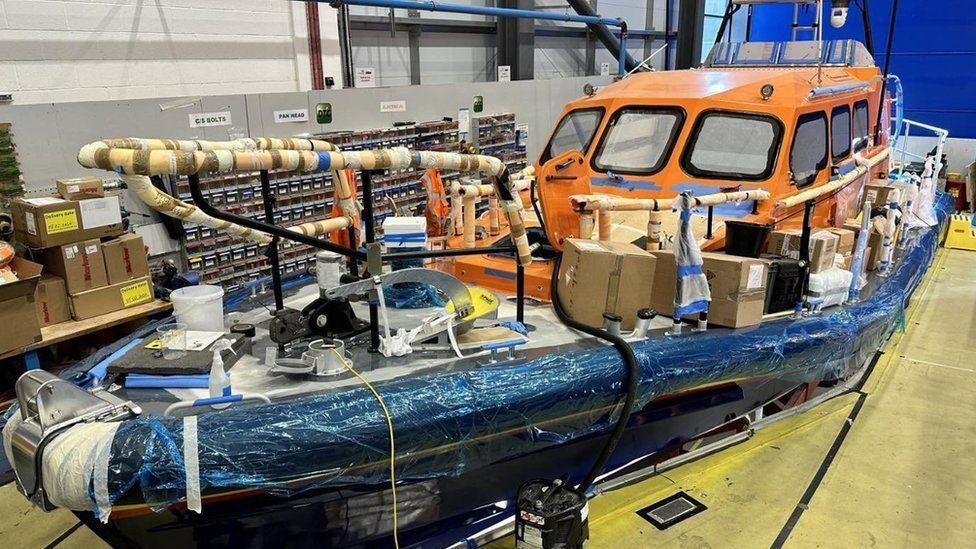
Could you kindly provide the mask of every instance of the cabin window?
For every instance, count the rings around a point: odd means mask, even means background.
[[[675,109],[629,107],[618,110],[608,124],[594,158],[593,167],[598,170],[637,174],[651,174],[660,170],[666,162],[684,116],[682,111]]]
[[[602,108],[588,109],[576,110],[569,113],[560,121],[549,143],[540,158],[540,162],[544,163],[569,151],[578,151],[585,154],[603,117],[604,112]]]
[[[843,105],[834,109],[831,114],[831,142],[832,160],[836,163],[841,161],[849,156],[851,149],[851,115],[849,106]]]
[[[772,173],[783,126],[775,118],[765,115],[719,111],[710,111],[701,115],[698,119],[682,159],[682,168],[692,176],[739,180],[763,180],[768,178]]]
[[[795,184],[800,188],[814,182],[818,173],[827,166],[827,143],[828,139],[827,130],[827,115],[821,111],[802,115],[798,118],[790,156],[790,166]]]
[[[869,133],[869,108],[867,100],[862,100],[854,103],[853,128],[852,137],[858,141],[854,148],[855,151],[859,151],[867,146]]]

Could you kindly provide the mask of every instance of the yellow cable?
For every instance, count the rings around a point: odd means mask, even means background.
[[[390,482],[392,494],[393,518],[393,536],[395,548],[399,549],[398,532],[397,496],[395,482],[395,449],[393,425],[391,416],[381,396],[371,384],[347,362],[340,352],[335,348],[331,349],[337,356],[346,368],[358,378],[372,393],[380,405],[387,421],[390,444]]]

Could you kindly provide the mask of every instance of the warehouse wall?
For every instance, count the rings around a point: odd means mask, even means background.
[[[132,136],[219,140],[250,136],[283,137],[335,131],[391,127],[397,121],[423,121],[457,117],[459,108],[471,108],[474,96],[481,95],[484,99],[484,114],[514,112],[519,123],[528,124],[527,152],[530,158],[536,157],[566,102],[582,95],[583,84],[605,85],[611,81],[607,76],[546,80],[430,85],[283,93],[211,96],[190,107],[160,111],[158,104],[166,99],[147,99],[26,105],[0,105],[0,120],[11,121],[28,194],[35,196],[53,192],[55,178],[88,175],[96,172],[82,168],[75,159],[81,145],[103,138]],[[189,122],[190,114],[205,112],[226,112],[232,122],[228,126],[191,128]],[[308,109],[312,119],[307,122],[275,123],[274,110]],[[322,102],[332,103],[334,116],[332,124],[318,124],[314,119],[315,105]],[[381,101],[405,101],[404,112],[380,112]],[[127,200],[128,204],[140,212],[138,200]],[[100,172],[100,177],[111,177],[107,172]]]
[[[15,103],[81,101],[227,93],[253,93],[306,90],[311,89],[304,4],[283,0],[100,0],[3,0],[0,4],[0,91],[13,93]],[[340,75],[335,9],[320,9],[323,41],[323,61],[326,75]]]
[[[186,95],[303,91],[311,89],[304,3],[283,0],[1,0],[0,5],[0,93],[13,93],[15,104],[143,98]],[[495,81],[496,69],[495,34],[459,34],[425,33],[420,38],[422,84]],[[357,30],[352,37],[354,66],[376,68],[378,87],[410,84],[408,34]],[[585,44],[583,39],[541,36],[536,36],[536,78],[559,78],[585,74]],[[665,0],[596,0],[597,10],[606,17],[624,17],[632,30],[664,29]],[[342,83],[335,9],[321,3],[319,7],[324,73]],[[463,14],[420,12],[420,18],[467,20],[493,22],[494,18]],[[388,16],[387,9],[352,6],[351,13],[359,15]],[[549,11],[572,13],[571,8],[546,0],[539,0],[536,7]],[[615,59],[597,43],[597,69],[604,60],[616,68]],[[643,41],[632,37],[629,49],[636,58],[644,58]],[[493,5],[495,0],[456,0],[477,5]],[[397,10],[398,17],[406,17],[405,10]],[[550,26],[561,23],[538,22]],[[654,64],[662,65],[660,55]]]
[[[497,72],[495,34],[455,34],[427,33],[420,36],[421,83],[430,83],[495,81]],[[402,31],[392,38],[388,31],[359,31],[352,34],[354,66],[375,68],[379,86],[407,85],[410,81],[408,36]],[[537,79],[574,77],[585,75],[585,40],[581,38],[536,34],[534,72]],[[626,19],[630,30],[664,30],[666,0],[595,0],[597,12],[606,17]],[[434,12],[419,12],[420,18],[494,22],[495,18],[476,15]],[[536,9],[552,13],[575,13],[564,1],[536,0]],[[351,5],[350,14],[388,18],[389,9]],[[616,73],[617,61],[602,45],[597,42],[596,65],[598,72],[601,62],[611,62],[612,72]],[[637,60],[645,57],[643,39],[631,37],[628,49]],[[566,27],[578,29],[584,25],[539,20],[538,27]],[[453,3],[483,6],[495,5],[494,0],[454,0]],[[674,7],[672,26],[677,24],[677,0],[671,0]],[[653,61],[654,67],[663,68],[663,57],[659,55]],[[397,9],[397,18],[406,18],[406,12]]]

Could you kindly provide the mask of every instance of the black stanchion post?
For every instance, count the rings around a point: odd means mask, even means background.
[[[711,239],[713,235],[713,223],[714,215],[713,206],[708,206],[707,211],[707,226],[705,238],[707,239]]]
[[[808,288],[810,269],[810,244],[812,216],[816,201],[811,199],[804,203],[804,213],[799,252],[799,257],[801,264],[801,292],[795,310],[795,314],[802,314],[805,298]]]
[[[515,261],[516,265],[516,280],[517,284],[516,307],[516,320],[520,323],[524,324],[524,309],[525,287],[525,270],[523,266],[516,257]]]
[[[373,277],[382,275],[382,260],[375,242],[375,217],[374,219],[371,173],[366,170],[361,170],[363,216],[364,226],[364,241],[367,251],[367,266],[369,276]],[[377,299],[370,299],[369,304],[370,340],[369,352],[379,352],[379,340],[378,303]]]

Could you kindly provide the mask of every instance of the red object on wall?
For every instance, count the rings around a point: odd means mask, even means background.
[[[311,89],[318,90],[324,89],[324,73],[322,60],[320,32],[318,2],[305,2],[306,16],[309,47],[309,57],[311,73]]]

